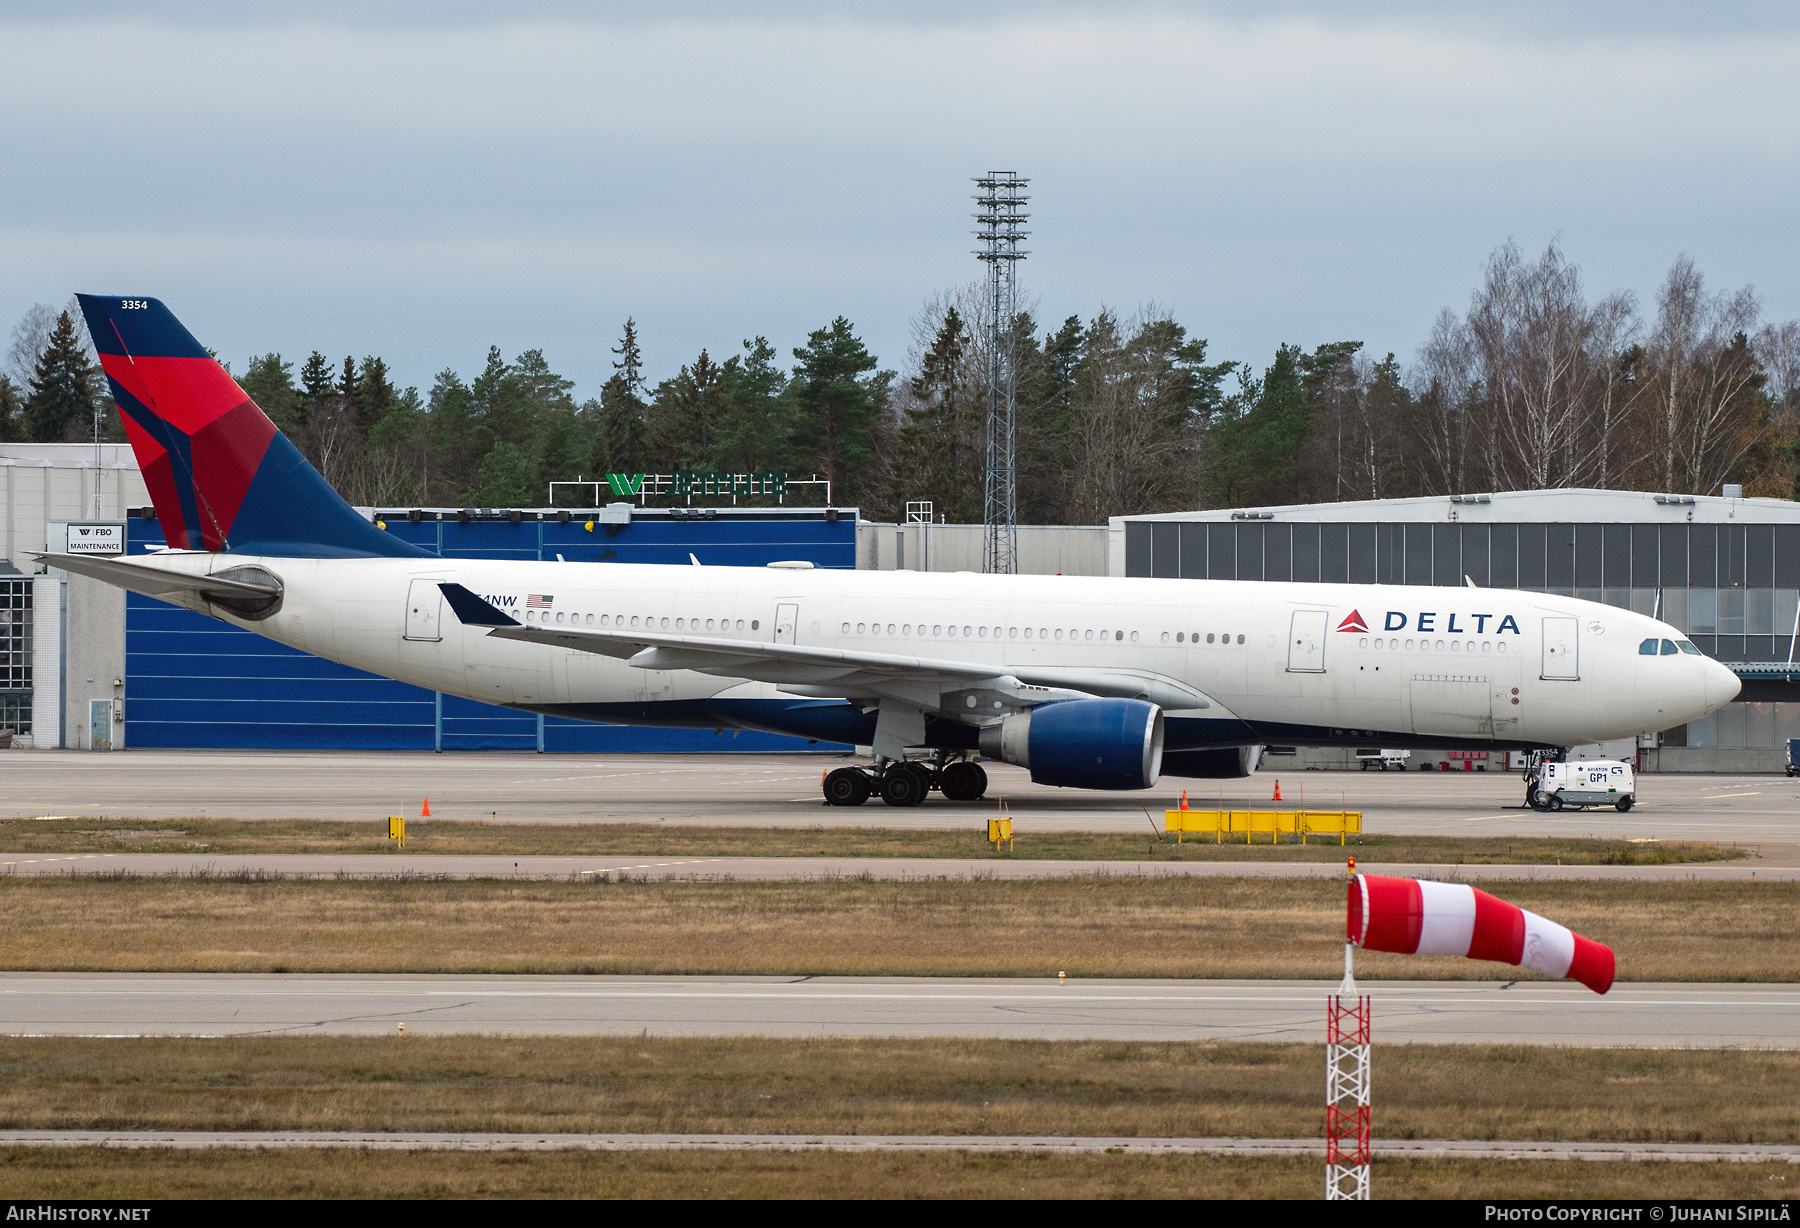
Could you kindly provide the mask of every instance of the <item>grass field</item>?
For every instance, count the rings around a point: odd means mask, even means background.
[[[1160,812],[1138,834],[1021,830],[1013,850],[997,853],[985,840],[984,814],[960,829],[901,830],[846,825],[802,829],[644,824],[553,824],[412,820],[407,825],[407,851],[422,854],[488,855],[864,857],[1122,860],[1224,860],[1337,861],[1350,852],[1370,861],[1443,864],[1536,864],[1623,865],[1662,864],[1742,858],[1742,849],[1701,842],[1649,842],[1571,837],[1512,837],[1478,838],[1366,835],[1345,850],[1333,839],[1306,844],[1213,844],[1202,838],[1171,845],[1159,834]],[[168,821],[86,818],[47,820],[0,820],[0,850],[9,853],[151,852],[233,854],[326,853],[381,853],[392,849],[385,821],[187,819]]]
[[[351,1129],[531,1132],[990,1133],[1318,1137],[1323,1056],[1319,1045],[706,1038],[385,1037],[352,1044],[324,1036],[208,1039],[0,1038],[0,1127],[38,1129]],[[10,1198],[297,1197],[1320,1197],[1323,1167],[1318,1159],[886,1153],[486,1153],[213,1149],[0,1148],[0,1178]],[[1784,1143],[1800,1141],[1800,1053],[1391,1046],[1376,1055],[1376,1136]],[[1791,1165],[1377,1160],[1374,1193],[1385,1198],[1764,1198],[1788,1196],[1800,1176]]]
[[[258,1036],[219,1038],[0,1037],[0,1129],[360,1130],[537,1133],[1009,1134],[1169,1137],[1319,1137],[1323,1129],[1321,1044],[1064,1042],[961,1039],[575,1038]],[[1377,1049],[1373,1076],[1378,1137],[1588,1141],[1800,1143],[1800,1053],[1787,1051],[1566,1049],[1516,1046],[1390,1046]]]
[[[1335,978],[1341,973],[1342,882],[1136,875],[1014,880],[823,880],[782,882],[329,880],[84,875],[65,877],[0,877],[0,969],[42,971],[439,972],[1043,976],[1063,968],[1076,977]],[[1615,947],[1621,980],[1790,981],[1800,978],[1800,883],[1573,881],[1506,883],[1504,897]],[[1493,967],[1475,961],[1364,953],[1356,970],[1368,979],[1492,979]]]
[[[1323,1164],[1315,1159],[1032,1155],[1016,1153],[600,1153],[170,1150],[0,1148],[0,1179],[12,1199],[403,1198],[1010,1199],[1319,1199],[1323,1191]],[[1798,1178],[1789,1164],[1708,1164],[1378,1160],[1372,1167],[1372,1193],[1381,1199],[1767,1199],[1788,1197]]]

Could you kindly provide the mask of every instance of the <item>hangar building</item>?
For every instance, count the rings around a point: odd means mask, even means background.
[[[1110,575],[1507,587],[1573,596],[1663,618],[1704,651],[1732,667],[1745,684],[1739,700],[1707,718],[1665,732],[1643,759],[1649,771],[1780,771],[1785,740],[1800,736],[1800,652],[1800,504],[1778,499],[1743,498],[1730,486],[1722,497],[1575,489],[1332,503],[1113,518]]]

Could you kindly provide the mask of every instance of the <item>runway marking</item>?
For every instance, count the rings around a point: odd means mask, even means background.
[[[1486,821],[1511,817],[1507,815],[1493,815],[1491,816],[1483,816],[1467,818],[1463,821],[1472,822]]]
[[[1731,799],[1743,797],[1760,795],[1761,791],[1756,789],[1756,791],[1723,793],[1718,795],[1706,795],[1697,800],[1708,800]]]

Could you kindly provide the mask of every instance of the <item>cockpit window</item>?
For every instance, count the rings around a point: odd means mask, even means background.
[[[1684,640],[1679,642],[1679,650],[1684,653],[1692,655],[1703,655],[1697,646],[1688,641]]]
[[[1679,651],[1674,643],[1666,639],[1661,641],[1661,655],[1676,655]]]
[[[1649,638],[1642,641],[1639,649],[1640,655],[1654,656],[1658,654],[1658,640],[1655,638]]]

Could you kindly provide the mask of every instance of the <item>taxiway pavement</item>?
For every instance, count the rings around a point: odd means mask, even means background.
[[[1147,809],[1156,818],[1186,790],[1194,806],[1268,807],[1278,779],[1286,806],[1363,810],[1365,830],[1384,833],[1462,835],[1553,834],[1800,844],[1800,782],[1777,776],[1643,776],[1638,808],[1623,814],[1611,809],[1545,814],[1522,808],[1522,781],[1510,772],[1283,772],[1279,761],[1244,781],[1166,779],[1145,793],[1101,793],[1033,785],[1024,770],[991,763],[988,800],[958,805],[934,798],[919,808],[895,809],[876,802],[849,810],[823,807],[818,791],[821,772],[849,760],[823,755],[549,755],[498,753],[127,751],[112,754],[16,750],[0,754],[0,819],[50,816],[376,819],[395,813],[415,817],[428,796],[434,818],[511,821],[936,828],[980,823],[1002,797],[1023,830],[1145,830]]]
[[[0,974],[0,1032],[13,1034],[110,1035],[396,1034],[477,1033],[548,1035],[604,1034],[818,1036],[967,1036],[1042,1039],[1317,1041],[1323,1033],[1325,999],[1336,983],[1285,981],[1174,981],[876,978],[61,974]],[[1383,1043],[1492,1043],[1581,1046],[1800,1047],[1800,987],[1786,985],[1622,983],[1602,997],[1574,984],[1474,982],[1370,982],[1375,1033]]]

